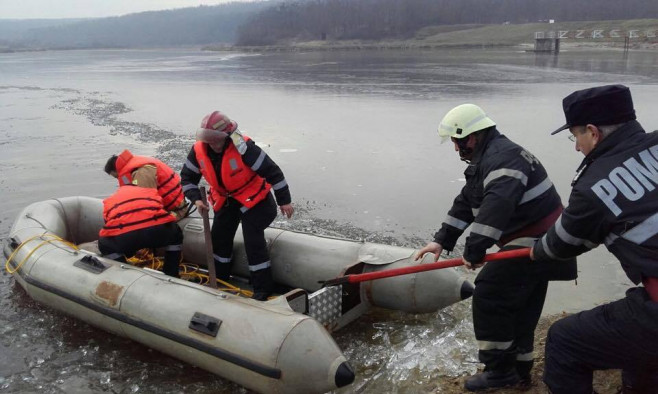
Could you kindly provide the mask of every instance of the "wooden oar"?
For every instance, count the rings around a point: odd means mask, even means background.
[[[212,242],[210,227],[209,216],[209,211],[204,209],[198,209],[203,219],[204,234],[206,251],[206,259],[209,275],[209,282],[211,287],[217,289],[216,270],[214,260]],[[207,199],[205,187],[200,187],[201,196],[201,200],[206,204],[208,204]]]
[[[334,286],[347,283],[356,283],[397,276],[420,272],[459,266],[463,264],[463,259],[460,257],[432,263],[415,265],[413,266],[359,274],[352,274],[339,277],[323,282],[323,287]],[[508,259],[528,257],[531,249],[529,248],[523,248],[488,254],[484,256],[483,262],[487,262]]]

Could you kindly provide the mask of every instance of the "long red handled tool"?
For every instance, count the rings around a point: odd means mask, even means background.
[[[413,266],[386,270],[359,274],[352,274],[343,276],[328,280],[323,283],[323,287],[334,286],[349,283],[357,283],[390,277],[410,274],[420,272],[459,266],[464,264],[461,257],[460,257],[432,263],[415,265]],[[493,253],[485,255],[483,262],[488,262],[509,259],[528,257],[530,253],[531,248],[523,248]]]

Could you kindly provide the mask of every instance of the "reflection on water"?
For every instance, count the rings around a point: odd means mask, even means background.
[[[155,155],[178,169],[192,143],[192,132],[206,112],[223,109],[276,160],[286,173],[299,214],[292,221],[278,220],[278,225],[288,228],[419,248],[431,238],[463,184],[463,165],[449,146],[436,138],[436,127],[443,114],[461,102],[474,102],[484,107],[502,132],[528,149],[542,161],[566,203],[570,181],[581,158],[567,139],[546,134],[564,122],[560,99],[576,89],[603,83],[623,83],[631,85],[640,122],[651,129],[658,125],[658,113],[652,108],[657,93],[657,52],[630,52],[625,59],[621,51],[564,51],[556,56],[497,49],[483,50],[330,52],[248,54],[202,52],[191,50],[111,51],[80,51],[0,54],[0,237],[6,237],[17,212],[30,202],[70,195],[108,196],[116,184],[101,171],[107,157],[127,148],[139,154]],[[245,392],[241,388],[127,340],[113,336],[35,304],[6,272],[0,278],[0,389],[9,392]],[[465,302],[435,313],[416,316],[375,310],[335,337],[359,374],[355,384],[341,392],[430,392],[443,377],[472,373],[476,354],[470,319],[470,303]],[[581,258],[578,287],[572,282],[551,284],[545,312],[576,311],[621,295],[629,284],[613,258],[600,248]]]
[[[558,68],[559,53],[543,53],[539,52],[534,54],[534,58],[535,60],[534,65],[539,68]]]

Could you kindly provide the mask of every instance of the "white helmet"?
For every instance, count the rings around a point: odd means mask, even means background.
[[[472,104],[462,104],[450,110],[443,118],[438,127],[438,133],[444,140],[451,137],[459,139],[464,138],[473,133],[496,125],[479,106]]]

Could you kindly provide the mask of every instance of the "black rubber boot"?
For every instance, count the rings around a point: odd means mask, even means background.
[[[654,388],[646,387],[648,388],[640,388],[640,389],[626,385],[624,385],[619,389],[618,393],[623,394],[650,394],[657,393],[658,389]]]
[[[179,263],[181,255],[181,251],[166,251],[165,254],[164,259],[163,272],[167,275],[173,277],[179,278]]]
[[[267,268],[256,271],[251,271],[251,280],[253,288],[253,294],[252,299],[262,301],[266,301],[268,297],[272,295],[274,290],[274,282],[272,277],[271,268]]]
[[[215,262],[216,278],[225,282],[227,282],[230,280],[230,276],[232,263],[221,263],[215,260]]]
[[[636,372],[632,373],[627,370],[622,370],[622,386],[619,393],[626,394],[658,394],[658,370],[652,370],[648,369],[641,372]]]
[[[490,370],[474,375],[466,379],[464,387],[469,391],[481,391],[489,389],[499,388],[513,386],[517,385],[521,380],[515,368],[504,372]]]
[[[532,385],[531,372],[534,362],[533,360],[527,361],[522,361],[516,360],[516,370],[520,378],[520,381],[518,385],[521,390],[525,390],[530,389]]]

